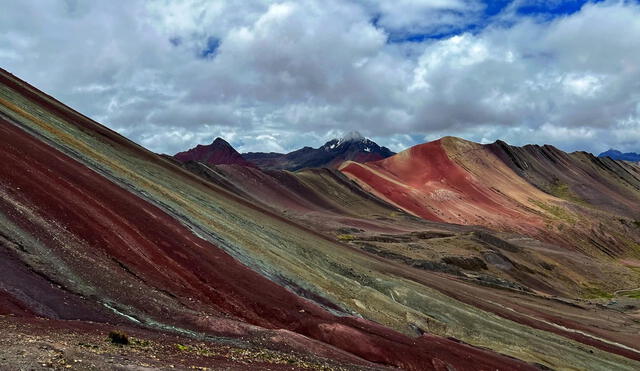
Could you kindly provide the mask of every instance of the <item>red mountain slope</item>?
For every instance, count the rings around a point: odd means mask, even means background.
[[[515,177],[509,177],[506,166],[481,173],[478,177],[454,159],[466,153],[462,152],[453,155],[447,148],[454,139],[446,138],[417,146],[384,160],[363,164],[349,162],[342,165],[341,170],[346,174],[356,179],[375,194],[412,213],[430,220],[464,224],[476,224],[494,227],[498,226],[516,231],[530,230],[543,224],[540,218],[525,211],[518,202],[524,197],[544,197],[543,193]],[[519,197],[508,197],[503,193],[508,191]],[[477,149],[472,147],[467,151],[473,151]]]
[[[61,319],[119,323],[124,319],[152,328],[220,336],[256,337],[317,356],[322,355],[360,366],[373,366],[372,362],[415,370],[441,368],[450,365],[458,369],[484,368],[531,369],[527,364],[498,354],[432,335],[411,338],[381,325],[353,316],[337,316],[243,265],[212,243],[200,238],[178,221],[156,206],[92,170],[23,130],[17,123],[1,118],[0,126],[0,180],[2,228],[0,251],[8,257],[1,261],[11,267],[0,271],[0,308],[6,313]],[[42,281],[42,277],[55,284],[29,284]],[[16,281],[14,274],[19,274],[23,277]],[[81,129],[91,131],[91,125]]]
[[[640,179],[630,165],[587,156],[581,153],[567,154],[554,148],[529,146],[522,149],[497,145],[482,145],[456,138],[447,137],[436,141],[416,146],[384,160],[365,164],[348,162],[341,165],[341,171],[375,194],[405,210],[430,220],[469,225],[480,225],[503,231],[520,233],[589,253],[597,252],[616,257],[628,256],[637,257],[637,229],[629,227],[639,218],[638,203],[640,195]],[[630,238],[618,238],[626,233]]]

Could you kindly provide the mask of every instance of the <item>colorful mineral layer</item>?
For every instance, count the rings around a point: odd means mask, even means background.
[[[113,368],[313,369],[504,370],[567,369],[638,370],[640,366],[640,168],[637,164],[582,152],[566,153],[550,146],[515,147],[501,141],[483,145],[448,136],[395,154],[355,134],[326,144],[321,157],[317,152],[302,159],[264,154],[243,157],[223,138],[172,157],[155,154],[77,112],[2,69],[0,73],[0,358],[0,368],[108,369]]]

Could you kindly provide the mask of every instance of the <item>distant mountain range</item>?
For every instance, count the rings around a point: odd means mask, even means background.
[[[294,171],[306,168],[328,167],[335,168],[345,161],[353,161],[362,163],[384,159],[396,154],[386,147],[382,147],[357,132],[352,132],[343,137],[331,140],[319,148],[305,147],[289,153],[271,153],[255,152],[240,154],[227,142],[217,137],[210,145],[199,145],[187,151],[178,153],[173,157],[182,162],[195,161],[210,165],[233,164],[247,166],[256,166],[269,170],[287,170]]]
[[[620,160],[636,162],[640,162],[640,154],[631,152],[627,153],[623,153],[620,151],[614,149],[610,149],[610,150],[603,152],[598,155],[598,157],[609,157],[615,160]]]
[[[306,147],[286,154],[254,152],[242,154],[244,158],[262,168],[267,169],[289,170],[293,171],[305,168],[322,167],[329,167],[334,168],[338,166],[343,162],[349,160],[362,163],[380,160],[396,154],[385,147],[380,146],[374,142],[364,137],[358,132],[352,132],[341,138],[337,138],[329,141],[319,148]]]

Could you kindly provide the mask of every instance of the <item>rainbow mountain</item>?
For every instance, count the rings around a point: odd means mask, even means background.
[[[206,367],[240,369],[401,369],[418,370],[638,369],[640,365],[640,168],[635,164],[579,153],[565,153],[549,146],[514,147],[502,142],[484,145],[448,137],[372,162],[345,161],[335,167],[308,168],[295,172],[234,164],[213,165],[196,161],[181,162],[151,152],[77,112],[2,69],[0,73],[0,257],[0,328],[3,334],[0,356],[9,364],[22,354],[52,357],[47,363],[60,368],[80,360],[97,368],[130,367]],[[128,346],[115,346],[104,340],[113,329],[129,334],[133,339]]]

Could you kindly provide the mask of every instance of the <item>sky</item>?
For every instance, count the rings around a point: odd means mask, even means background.
[[[153,151],[172,154],[222,136],[240,151],[286,152],[305,146],[318,147],[328,140],[354,130],[395,151],[448,135],[484,143],[501,139],[515,145],[551,144],[567,151],[584,150],[596,153],[612,148],[640,152],[640,6],[638,1],[555,1],[528,0],[502,1],[447,0],[310,0],[288,1],[254,0],[129,0],[125,1],[37,0],[3,1],[0,16],[0,66],[87,115]]]

